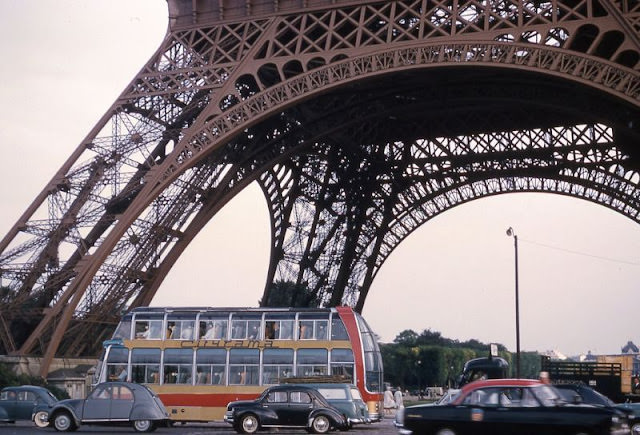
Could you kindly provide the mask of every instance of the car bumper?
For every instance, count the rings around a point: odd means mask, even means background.
[[[224,416],[224,420],[226,423],[233,424],[234,422],[234,418],[232,413],[227,412]]]

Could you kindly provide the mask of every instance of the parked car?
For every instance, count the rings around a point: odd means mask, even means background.
[[[537,380],[515,379],[490,379],[473,382],[464,386],[454,401],[449,404],[438,406],[415,405],[402,409],[396,415],[396,424],[401,434],[435,434],[440,435],[489,434],[493,435],[506,434],[539,435],[563,434],[572,435],[582,434],[597,435],[603,434],[614,435],[628,434],[629,429],[624,414],[618,410],[587,405],[578,405],[566,404],[560,397],[556,389]]]
[[[136,432],[149,432],[168,422],[169,416],[159,398],[149,389],[143,385],[125,382],[105,382],[96,386],[86,399],[70,399],[61,401],[54,405],[49,414],[50,425],[59,431],[71,431],[83,424],[116,425],[131,424]]]
[[[47,418],[49,409],[57,402],[57,398],[47,389],[39,386],[24,385],[22,386],[13,386],[3,388],[0,393],[0,421],[4,422],[13,423],[17,420],[33,420],[37,426],[44,427],[48,425]]]
[[[631,431],[631,435],[640,435],[640,403],[623,403],[618,405],[617,403],[616,408],[621,409],[623,412],[627,413],[628,421]]]
[[[316,390],[308,386],[291,384],[293,385],[285,385],[273,386],[266,389],[258,399],[250,401],[235,401],[228,404],[224,419],[228,423],[239,433],[254,433],[262,429],[286,426],[304,428],[315,433],[324,434],[333,429],[344,430],[348,429],[348,423],[342,412],[333,406]]]
[[[371,423],[366,403],[363,400],[360,392],[355,385],[344,383],[310,383],[304,385],[315,389],[332,405],[341,411],[346,417],[350,425],[366,423]]]
[[[590,387],[581,383],[575,383],[571,384],[553,384],[568,403],[583,403],[597,406],[617,408],[626,414],[628,423],[631,428],[631,435],[640,435],[640,403],[629,403],[617,404],[602,394]]]

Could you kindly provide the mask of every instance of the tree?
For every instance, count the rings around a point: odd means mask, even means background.
[[[263,307],[298,307],[305,308],[318,307],[320,303],[318,296],[305,285],[287,281],[277,281],[272,283],[267,294],[267,301],[260,300],[259,304]]]

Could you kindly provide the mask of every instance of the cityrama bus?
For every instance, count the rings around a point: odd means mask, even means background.
[[[118,379],[144,384],[158,393],[173,421],[222,421],[228,401],[254,399],[268,386],[278,384],[288,377],[318,377],[338,375],[349,380],[358,387],[368,408],[370,418],[375,421],[381,418],[383,371],[381,355],[373,333],[363,318],[349,307],[307,309],[281,308],[193,308],[146,307],[135,309],[123,316],[111,340],[107,340],[94,377],[95,383]]]

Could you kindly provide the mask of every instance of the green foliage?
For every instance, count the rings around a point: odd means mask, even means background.
[[[295,283],[287,281],[275,281],[268,290],[266,301],[259,300],[260,306],[267,307],[318,307],[320,302],[316,294],[305,285]]]
[[[39,377],[26,375],[27,374],[17,374],[12,371],[8,364],[0,363],[0,389],[9,386],[32,385],[45,387],[50,391],[60,400],[70,398],[66,390],[50,385],[43,379]]]
[[[489,356],[489,345],[473,339],[463,342],[446,338],[439,332],[427,329],[419,334],[412,330],[405,330],[399,333],[391,344],[380,344],[384,367],[385,381],[405,389],[416,389],[428,386],[452,386],[460,374],[466,361],[475,358]],[[521,352],[521,377],[537,378],[540,370],[540,356],[535,352]],[[507,360],[510,366],[511,375],[515,377],[515,355],[508,352],[504,345],[498,345],[499,355]]]

